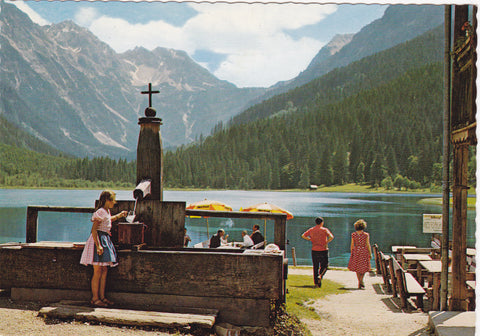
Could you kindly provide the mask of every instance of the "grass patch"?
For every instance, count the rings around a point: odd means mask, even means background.
[[[322,282],[322,288],[315,288],[313,284],[313,279],[311,275],[305,275],[289,274],[287,281],[286,309],[289,314],[297,316],[300,319],[320,319],[320,316],[315,311],[312,304],[317,300],[328,295],[345,293],[344,286],[341,284],[325,279]]]
[[[355,193],[390,193],[395,194],[404,193],[402,194],[409,193],[407,194],[414,193],[429,193],[432,191],[428,188],[423,188],[411,190],[397,190],[396,188],[392,189],[386,189],[382,187],[373,187],[368,184],[361,184],[349,183],[349,184],[329,186],[321,186],[315,191],[324,192],[332,192]]]
[[[418,201],[419,204],[434,205],[442,206],[443,202],[443,198],[425,198]],[[467,208],[470,210],[475,210],[476,206],[476,197],[468,197],[467,200]],[[453,198],[450,198],[449,202],[451,207],[453,203]]]

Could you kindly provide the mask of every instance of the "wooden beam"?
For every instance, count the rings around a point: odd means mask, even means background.
[[[466,280],[466,236],[468,183],[468,143],[454,144],[453,167],[453,208],[452,253],[452,293],[450,301],[450,310],[465,310],[466,290],[465,282]]]
[[[90,321],[120,325],[143,326],[150,326],[164,328],[186,328],[190,326],[195,326],[203,328],[211,329],[215,323],[216,316],[208,315],[147,311],[106,308],[94,308],[87,306],[81,306],[61,304],[40,308],[39,315],[45,317],[63,319],[72,319],[84,321]]]

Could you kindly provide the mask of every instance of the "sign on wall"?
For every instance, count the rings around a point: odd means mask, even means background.
[[[423,233],[442,233],[442,214],[423,214]]]

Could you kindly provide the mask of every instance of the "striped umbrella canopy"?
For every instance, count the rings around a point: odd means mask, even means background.
[[[193,210],[204,210],[225,211],[233,211],[231,206],[219,201],[204,199],[204,200],[189,204],[186,208],[186,209]],[[208,218],[209,217],[205,216],[207,223],[207,235],[209,238],[209,231]],[[192,217],[197,217],[195,216],[189,216]]]
[[[280,207],[274,204],[269,203],[267,202],[263,202],[265,203],[261,203],[245,208],[241,208],[240,211],[253,212],[258,212],[279,213],[283,213],[287,214],[287,220],[289,220],[293,218],[293,214],[287,210]]]
[[[258,212],[279,213],[283,213],[287,214],[287,220],[289,220],[293,218],[294,217],[292,213],[287,210],[280,207],[274,204],[269,203],[267,202],[263,202],[265,203],[261,203],[245,208],[241,208],[240,211],[251,212]],[[266,240],[266,220],[265,218],[264,225],[264,237]]]

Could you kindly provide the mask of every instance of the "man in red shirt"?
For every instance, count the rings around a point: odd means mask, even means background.
[[[324,221],[322,217],[317,217],[315,220],[316,225],[310,228],[300,236],[304,239],[312,242],[312,254],[313,272],[314,282],[316,286],[321,287],[321,281],[328,268],[328,243],[332,241],[334,237],[332,233],[328,229],[323,227]]]

